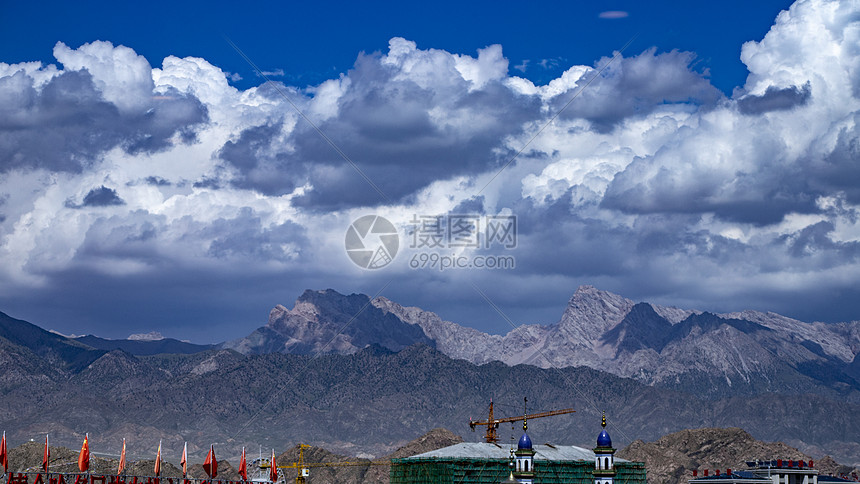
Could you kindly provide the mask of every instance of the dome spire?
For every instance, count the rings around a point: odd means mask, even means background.
[[[528,416],[527,409],[527,398],[524,398],[523,433],[518,443],[517,451],[515,452],[516,464],[516,471],[513,475],[520,484],[533,484],[535,475],[534,464],[534,458],[535,452],[530,438],[527,432],[527,420]]]
[[[525,433],[527,430],[527,397],[524,397],[524,404],[523,425],[523,429]]]
[[[601,422],[602,429],[597,439],[597,446],[593,449],[595,456],[595,467],[593,472],[594,478],[594,484],[614,484],[614,479],[616,475],[614,464],[614,456],[615,450],[612,446],[611,438],[606,430],[607,423],[606,418],[605,411],[603,411]]]
[[[599,435],[597,439],[597,446],[600,447],[611,448],[612,446],[611,439],[608,433],[605,428],[607,423],[606,420],[605,411],[602,417],[601,424],[603,428]]]
[[[524,397],[524,404],[523,427],[523,433],[518,443],[518,450],[532,449],[532,443],[530,438],[527,432],[527,399],[528,398]]]

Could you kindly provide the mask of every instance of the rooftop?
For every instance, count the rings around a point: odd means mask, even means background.
[[[772,482],[770,478],[762,476],[756,475],[749,471],[734,471],[730,474],[724,473],[719,475],[699,476],[692,480],[697,482],[702,481],[723,481],[727,480],[738,481],[749,481],[764,482],[768,483]]]
[[[730,481],[735,482],[758,483],[756,482],[767,483],[772,483],[770,478],[763,476],[758,476],[748,471],[733,471],[732,474],[710,475],[706,477],[702,475],[691,480],[697,482]],[[825,475],[819,475],[817,479],[819,483],[842,483],[855,482],[840,477]]]
[[[506,446],[487,443],[467,443],[458,444],[409,457],[409,459],[428,458],[469,458],[492,459],[510,459],[510,446]],[[595,457],[594,451],[576,446],[541,444],[533,446],[535,460],[554,461],[593,461]],[[615,462],[630,462],[624,459],[615,458]]]

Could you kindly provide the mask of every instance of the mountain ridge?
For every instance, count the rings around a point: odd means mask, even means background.
[[[452,358],[435,348],[419,343],[396,352],[375,344],[349,354],[294,355],[279,353],[245,355],[226,348],[187,355],[135,356],[115,349],[76,373],[58,373],[49,365],[16,368],[26,376],[27,384],[0,379],[0,426],[18,441],[50,431],[52,442],[75,445],[84,432],[89,432],[93,442],[121,442],[123,437],[133,436],[139,453],[150,454],[163,439],[165,452],[178,453],[183,442],[224,442],[225,451],[238,452],[241,445],[259,443],[283,448],[301,441],[352,454],[384,455],[433,427],[466,428],[470,418],[486,418],[486,403],[493,398],[498,417],[521,413],[521,397],[527,395],[533,412],[575,406],[577,414],[529,421],[534,436],[548,442],[583,445],[593,439],[602,410],[614,417],[610,429],[619,445],[638,439],[652,439],[681,428],[737,426],[747,428],[755,437],[784,441],[834,455],[847,462],[860,462],[860,450],[845,443],[860,441],[860,406],[823,395],[797,393],[791,397],[770,393],[749,396],[728,393],[714,399],[669,388],[661,388],[584,366],[546,369],[524,364],[510,366],[494,360],[480,365]],[[0,376],[9,373],[19,362],[0,358]],[[29,351],[0,338],[12,349]]]
[[[525,394],[545,408],[569,408],[571,394],[581,401],[578,410],[589,416],[599,408],[628,415],[629,435],[656,436],[683,426],[742,426],[758,437],[785,440],[804,449],[837,450],[843,458],[860,463],[860,431],[853,417],[860,415],[857,323],[843,323],[825,328],[772,314],[747,312],[724,315],[640,303],[585,285],[574,293],[557,324],[524,325],[504,335],[491,335],[444,320],[434,313],[401,305],[384,298],[339,294],[331,290],[305,292],[292,309],[276,305],[270,325],[263,327],[281,339],[266,343],[260,329],[257,354],[239,345],[186,354],[133,355],[122,350],[96,350],[18,320],[4,329],[11,339],[0,336],[0,409],[11,417],[5,423],[23,434],[54,424],[59,438],[81,428],[118,435],[123,429],[167,440],[184,435],[207,435],[210,440],[237,430],[237,421],[257,414],[268,423],[289,421],[295,434],[341,450],[361,442],[379,456],[407,438],[402,427],[438,426],[468,420],[467,408],[481,408],[489,398]],[[561,424],[546,431],[550,439],[563,429],[572,437],[582,431]],[[814,422],[808,430],[785,422]],[[253,426],[269,439],[284,439]],[[8,328],[22,329],[23,337]]]
[[[752,395],[770,392],[789,393],[819,392],[860,403],[860,359],[854,363],[860,348],[860,322],[832,324],[806,323],[772,313],[749,311],[721,314],[661,306],[645,302],[635,303],[625,297],[590,286],[580,286],[569,300],[557,323],[522,325],[503,335],[489,334],[443,319],[433,312],[415,307],[406,307],[381,296],[371,301],[365,295],[343,295],[332,290],[304,292],[292,310],[278,304],[271,312],[268,323],[248,336],[222,345],[245,354],[277,352],[304,354],[321,352],[347,354],[374,343],[396,351],[413,342],[434,346],[448,356],[478,364],[500,361],[508,365],[527,364],[543,368],[584,366],[639,380],[648,385],[694,391],[716,398],[727,391]]]

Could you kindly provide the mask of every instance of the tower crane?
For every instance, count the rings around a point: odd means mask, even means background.
[[[391,460],[368,461],[370,460],[356,461],[324,462],[304,462],[303,451],[312,447],[310,445],[298,443],[299,451],[299,461],[284,465],[277,465],[277,468],[285,470],[290,469],[295,469],[296,473],[295,484],[305,484],[306,480],[310,472],[310,468],[329,467],[371,466],[382,465],[390,465]],[[261,469],[270,467],[270,463],[263,461],[260,466]]]
[[[576,411],[572,408],[548,411],[532,414],[528,414],[524,412],[524,415],[513,417],[507,417],[498,419],[494,418],[494,406],[492,398],[489,405],[489,415],[487,420],[483,421],[474,421],[470,418],[469,425],[474,433],[476,426],[487,426],[485,437],[486,443],[494,443],[498,442],[497,431],[500,423],[514,422],[526,419],[530,419],[557,415],[568,414]]]

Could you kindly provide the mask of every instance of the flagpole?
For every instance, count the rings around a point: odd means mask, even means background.
[[[91,480],[90,461],[90,453],[89,448],[88,433],[89,432],[85,433],[85,439],[87,443],[87,484],[91,484]]]
[[[2,440],[2,463],[4,467],[4,478],[5,478],[7,471],[8,464],[6,434],[4,429]]]
[[[159,484],[159,479],[161,463],[161,458],[162,442],[160,439],[157,452],[154,471],[155,475],[155,484]]]
[[[7,480],[8,464],[7,444],[6,439],[6,433],[4,429],[2,439],[2,443],[0,443],[0,460],[0,464],[2,464],[4,468],[3,477],[4,480]]]
[[[184,481],[187,477],[187,440],[184,444],[181,462],[183,474],[183,479]]]
[[[126,440],[124,437],[121,451],[120,456],[120,460],[118,464],[118,469],[117,476],[120,477],[125,469],[125,464],[124,459],[125,461]]]

